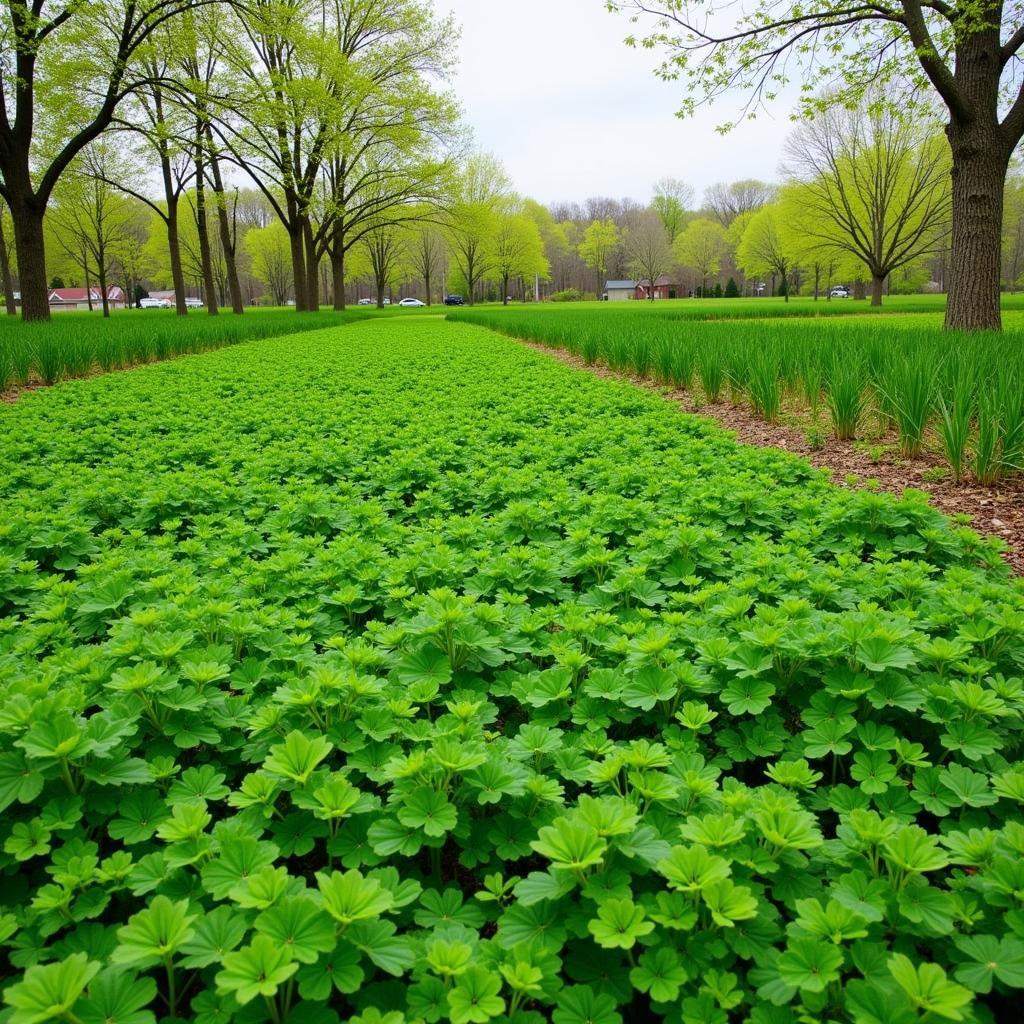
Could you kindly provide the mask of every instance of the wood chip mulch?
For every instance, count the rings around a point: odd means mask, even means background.
[[[525,340],[521,343],[573,367],[607,379],[624,380],[659,394],[688,413],[709,417],[736,434],[741,442],[756,446],[777,448],[803,457],[815,467],[830,471],[835,483],[842,486],[867,486],[898,495],[910,487],[927,493],[932,505],[949,516],[964,515],[977,532],[1001,538],[1007,546],[1003,558],[1017,575],[1024,575],[1024,478],[1019,476],[987,487],[968,480],[956,484],[948,474],[944,479],[929,479],[929,471],[949,470],[939,453],[927,450],[914,460],[900,456],[895,447],[896,435],[882,436],[871,442],[874,452],[865,451],[865,446],[838,440],[828,434],[827,422],[823,424],[824,444],[819,447],[810,445],[805,430],[785,423],[768,424],[745,405],[736,405],[723,401],[713,404],[700,404],[700,396],[688,391],[673,390],[644,377],[620,373],[600,365],[588,365],[573,353]]]

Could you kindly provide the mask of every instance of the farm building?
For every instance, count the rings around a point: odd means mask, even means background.
[[[49,304],[51,311],[65,311],[88,310],[90,297],[94,309],[102,307],[102,290],[96,286],[88,289],[82,288],[68,288],[52,289],[49,294]],[[125,308],[124,290],[117,286],[112,286],[107,289],[108,303],[111,308]]]
[[[621,301],[634,299],[637,286],[637,282],[630,280],[610,280],[606,282],[605,290],[606,298],[610,301]]]
[[[653,299],[666,299],[675,297],[670,279],[663,274],[654,281]],[[638,299],[649,299],[651,296],[649,280],[644,279],[636,283],[634,297]]]

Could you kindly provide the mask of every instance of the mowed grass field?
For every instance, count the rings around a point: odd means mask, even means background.
[[[259,341],[35,391],[0,409],[0,970],[9,1022],[182,1019],[212,1022],[536,1022],[886,1020],[1010,1021],[1020,1003],[1024,872],[1024,584],[1009,577],[992,544],[942,518],[922,498],[840,490],[795,456],[742,446],[708,421],[683,415],[647,391],[573,370],[477,325],[394,317]]]

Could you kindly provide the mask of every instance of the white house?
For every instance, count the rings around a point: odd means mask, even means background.
[[[634,299],[637,282],[630,280],[610,280],[606,282],[605,291],[607,300],[612,301],[622,301]]]

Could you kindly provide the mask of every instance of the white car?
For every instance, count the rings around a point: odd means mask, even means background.
[[[405,297],[397,304],[401,307],[425,307],[426,303],[414,297]]]
[[[205,304],[204,304],[203,300],[195,297],[185,297],[184,302],[186,308],[195,309],[203,308]]]
[[[360,298],[357,304],[361,306],[368,306],[375,305],[374,299],[370,298]]]
[[[830,294],[830,298],[848,298],[850,294],[849,289],[844,286],[836,286],[831,289]]]
[[[160,298],[145,297],[140,299],[138,304],[140,309],[168,309],[173,308],[173,304],[168,299]]]

